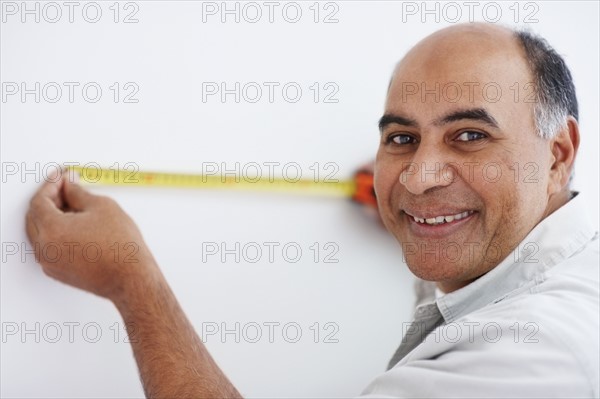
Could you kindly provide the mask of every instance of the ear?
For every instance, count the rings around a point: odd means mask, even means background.
[[[576,156],[580,141],[578,122],[572,116],[568,116],[566,127],[565,127],[553,138],[550,141],[551,150],[553,162],[550,171],[549,194],[559,192],[567,186],[573,169]]]

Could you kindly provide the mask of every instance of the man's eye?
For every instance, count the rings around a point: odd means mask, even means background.
[[[478,140],[483,139],[487,137],[485,134],[475,131],[466,131],[462,133],[455,140],[465,142]]]
[[[409,135],[403,134],[394,134],[396,135],[391,135],[386,139],[387,143],[393,143],[397,145],[403,145],[412,144],[416,142],[415,138]]]

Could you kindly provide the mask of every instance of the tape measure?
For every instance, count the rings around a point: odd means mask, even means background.
[[[266,178],[260,177],[252,178],[229,175],[222,176],[218,175],[187,174],[173,173],[149,172],[134,170],[110,169],[91,167],[70,167],[70,169],[78,173],[80,177],[80,183],[90,185],[137,186],[149,186],[179,188],[222,189],[249,191],[264,191],[294,193],[305,195],[314,195],[350,198],[355,201],[365,205],[376,207],[376,200],[373,185],[373,174],[364,168],[355,173],[353,180],[316,181],[311,179],[302,179]]]

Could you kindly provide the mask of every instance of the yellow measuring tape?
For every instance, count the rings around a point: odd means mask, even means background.
[[[92,167],[69,167],[80,175],[80,183],[94,185],[139,186],[150,186],[180,188],[221,189],[284,192],[312,195],[317,195],[343,197],[354,197],[357,187],[355,180],[317,181],[310,179],[302,179],[266,178],[260,177],[252,178],[229,175],[222,176],[216,175],[187,174],[173,173],[147,172],[136,170],[107,169]]]

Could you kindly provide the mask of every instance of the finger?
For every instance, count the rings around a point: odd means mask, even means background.
[[[33,217],[42,219],[53,216],[59,215],[62,213],[60,209],[63,204],[61,193],[61,189],[65,179],[61,176],[57,178],[49,178],[37,191],[32,198],[30,204],[30,212],[33,212]]]
[[[76,211],[83,211],[92,204],[97,197],[83,188],[77,183],[78,179],[68,178],[70,179],[65,179],[63,190],[64,199],[65,204],[68,208]]]
[[[26,231],[28,238],[34,249],[34,254],[36,262],[40,263],[40,252],[39,250],[41,245],[40,240],[41,232],[40,234],[40,229],[32,212],[28,212],[26,216]]]
[[[58,183],[59,185],[58,191],[57,195],[52,196],[51,199],[59,210],[62,210],[64,206],[63,200],[62,199],[61,190],[63,182],[61,181],[64,177],[65,169],[59,169],[54,171],[47,177],[46,181],[52,183]]]
[[[26,232],[29,240],[32,244],[38,242],[40,233],[39,228],[36,223],[35,219],[32,213],[33,212],[27,212],[26,217]]]

